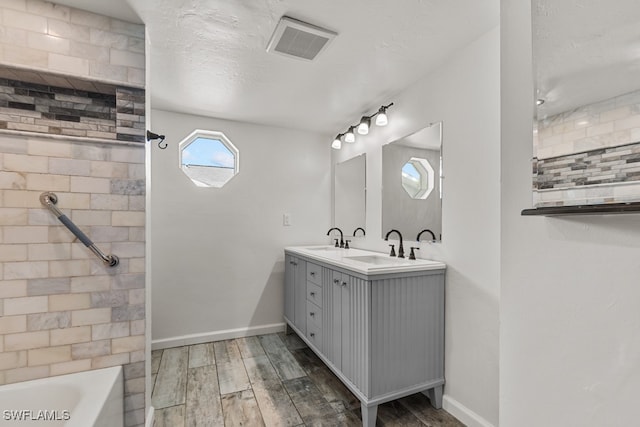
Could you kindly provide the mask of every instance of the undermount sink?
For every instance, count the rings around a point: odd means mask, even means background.
[[[409,263],[406,259],[399,258],[387,257],[375,255],[364,255],[366,256],[361,256],[345,257],[345,259],[371,264],[379,265],[398,264]]]
[[[323,246],[319,247],[309,247],[305,248],[308,250],[317,251],[335,251],[340,249],[342,248],[337,248],[333,246]]]

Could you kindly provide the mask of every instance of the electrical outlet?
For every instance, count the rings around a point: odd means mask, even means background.
[[[291,215],[288,213],[284,213],[283,216],[283,226],[291,226]]]

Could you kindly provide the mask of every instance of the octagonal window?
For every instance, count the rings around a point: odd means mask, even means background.
[[[194,184],[200,187],[214,187],[219,188],[223,186],[239,172],[239,151],[223,133],[211,131],[197,130],[192,133],[179,144],[179,156],[180,168],[191,180]]]
[[[402,168],[402,186],[409,196],[413,199],[426,199],[433,190],[434,188],[434,170],[426,159],[413,157],[409,161],[404,164]]]

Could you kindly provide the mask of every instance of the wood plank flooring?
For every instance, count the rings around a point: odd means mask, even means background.
[[[313,426],[338,426],[361,427],[360,402],[306,345],[296,334],[287,335],[280,333],[152,351],[152,404],[155,408],[155,427],[246,426],[284,427]],[[378,406],[377,427],[427,426],[432,427],[462,427],[461,423],[445,411],[433,409],[425,395],[416,394]]]

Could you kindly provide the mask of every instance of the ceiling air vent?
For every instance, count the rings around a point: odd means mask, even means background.
[[[326,48],[337,33],[288,17],[283,16],[280,20],[275,30],[267,47],[267,52],[273,52],[297,58],[311,61],[323,50]]]

